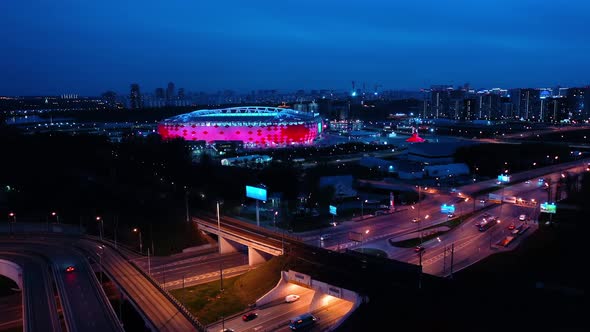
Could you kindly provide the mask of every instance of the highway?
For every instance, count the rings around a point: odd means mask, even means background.
[[[117,318],[92,270],[87,262],[87,257],[95,260],[98,254],[102,254],[102,266],[113,281],[121,287],[122,291],[139,309],[147,317],[148,325],[159,331],[197,331],[199,325],[187,314],[158,288],[157,283],[149,281],[143,273],[117,251],[108,246],[99,249],[100,243],[92,240],[58,236],[28,236],[3,237],[0,246],[0,252],[32,252],[47,258],[50,263],[61,305],[64,309],[65,322],[68,331],[122,331]],[[36,278],[34,284],[43,285],[43,281],[48,279],[41,272],[33,274]],[[35,320],[43,315],[49,305],[44,303],[45,309],[35,313]],[[70,265],[77,267],[74,272],[66,273],[64,268]],[[52,325],[48,324],[33,331],[48,331]],[[32,307],[25,305],[27,311]],[[25,271],[25,276],[29,273]]]
[[[23,269],[23,288],[20,293],[23,299],[22,304],[15,307],[19,309],[16,312],[14,306],[9,307],[7,311],[2,310],[3,314],[3,320],[9,318],[13,325],[23,326],[25,331],[62,331],[59,320],[59,317],[53,290],[53,276],[49,273],[50,267],[50,263],[40,255],[33,253],[14,250],[4,242],[0,246],[0,259],[8,260],[17,264]]]
[[[159,331],[194,331],[196,328],[192,321],[184,315],[182,311],[161,291],[158,289],[157,284],[150,281],[136,268],[124,257],[120,253],[109,246],[104,246],[102,260],[102,265],[107,273],[123,290],[126,295],[131,298],[138,309],[147,317],[153,328]],[[85,239],[81,239],[74,244],[88,252],[98,251],[96,242]]]
[[[309,289],[292,284],[289,285],[294,288],[293,293],[302,296],[296,302],[288,303],[281,299],[258,308],[252,311],[258,314],[258,317],[250,321],[243,321],[241,314],[237,316],[224,320],[223,327],[232,329],[237,332],[274,331],[291,331],[288,325],[293,318],[306,313],[310,312],[310,305],[315,294],[314,290]],[[324,295],[320,300],[322,305],[316,310],[311,311],[311,313],[318,318],[317,324],[308,331],[323,331],[335,323],[335,321],[341,318],[352,309],[353,304],[349,302],[328,295]],[[215,332],[222,330],[222,324],[218,323],[208,327],[208,331]]]
[[[248,271],[252,268],[248,265],[248,259],[247,254],[239,252],[225,254],[213,253],[202,254],[197,256],[172,261],[166,260],[162,260],[154,265],[152,261],[148,267],[147,257],[134,260],[144,271],[149,272],[154,279],[168,290],[182,288],[184,281],[184,286],[186,287],[208,282],[219,278],[220,269],[223,269],[223,275],[225,279]]]
[[[425,273],[441,276],[448,276],[451,272],[451,255],[454,272],[466,267],[494,253],[510,250],[516,246],[540,226],[536,223],[540,212],[539,203],[547,201],[547,190],[538,182],[538,178],[533,178],[528,182],[522,182],[507,186],[492,193],[499,195],[514,196],[524,202],[534,202],[537,206],[528,206],[524,204],[505,204],[485,203],[489,208],[474,215],[452,230],[422,244],[425,249],[422,253],[422,265]],[[386,241],[366,242],[366,247],[380,249],[388,252],[390,258],[418,265],[420,263],[419,254],[415,252],[413,248],[394,248]],[[506,248],[498,243],[513,233],[508,228],[511,223],[516,227],[522,225],[529,228],[523,235],[518,235]],[[486,216],[485,214],[497,217],[501,222],[481,233],[477,226]],[[558,179],[561,175],[562,171],[542,176],[546,179],[550,178],[553,182],[552,191],[554,192]],[[585,172],[585,166],[579,166],[567,170],[571,172]],[[526,221],[519,220],[520,215],[526,215]],[[482,207],[478,202],[476,207]]]
[[[27,266],[23,271],[24,276],[31,275],[35,280],[24,286],[23,293],[28,294],[30,285],[47,283],[53,280],[59,295],[59,302],[62,308],[65,319],[65,325],[68,331],[122,331],[117,318],[104,294],[96,281],[96,277],[83,256],[70,249],[66,248],[64,242],[60,245],[52,245],[52,241],[29,239],[18,239],[10,238],[1,240],[0,250],[4,252],[16,253],[25,251],[46,259],[47,263],[36,262]],[[36,301],[42,301],[38,306],[44,305],[46,309],[42,309],[31,315],[32,321],[25,317],[25,324],[49,324],[36,326],[35,331],[45,331],[57,326],[54,330],[60,330],[55,322],[55,318],[50,316],[57,316],[52,286],[47,285],[50,289],[36,294],[46,294],[46,300],[40,296]],[[76,266],[76,271],[69,273],[65,273],[65,268],[71,265]],[[30,304],[25,300],[25,313],[33,313]],[[49,311],[50,317],[43,319],[43,312]],[[36,266],[44,271],[34,270]],[[50,270],[53,278],[52,280],[48,272]]]

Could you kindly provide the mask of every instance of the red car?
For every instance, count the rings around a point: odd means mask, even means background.
[[[65,270],[65,271],[69,273],[75,271],[75,267],[73,266],[67,266]]]
[[[253,312],[246,314],[242,316],[243,321],[249,321],[254,319],[259,315],[256,313]]]
[[[416,246],[414,250],[417,254],[418,253],[424,250],[424,247],[420,246]]]

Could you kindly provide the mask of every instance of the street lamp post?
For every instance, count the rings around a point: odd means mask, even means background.
[[[9,220],[10,232],[12,235],[13,229],[12,223],[16,223],[16,214],[13,212],[9,212],[8,214]]]
[[[368,235],[370,231],[368,229],[363,233],[361,233],[361,247],[363,254],[365,250],[362,247],[364,240],[364,235],[366,234]]]
[[[220,232],[220,207],[224,202],[221,200],[217,200],[216,203],[216,211],[218,226],[218,232]]]
[[[57,212],[53,211],[52,213],[51,211],[51,216],[54,217],[55,217],[57,225],[58,223],[59,225],[59,214],[58,216]]]
[[[99,263],[101,271],[100,272],[100,283],[102,286],[103,282],[103,272],[104,274],[102,262],[102,257],[104,253],[104,246],[99,245],[98,248],[101,249],[101,253],[99,255],[98,253],[99,259]]]
[[[367,200],[361,200],[361,220],[365,219],[364,218],[364,203],[366,203],[369,201]]]
[[[278,211],[275,211],[273,215],[273,225],[276,229],[276,216],[278,215]]]
[[[97,216],[96,219],[97,222],[100,222],[100,239],[102,242],[103,238],[103,233],[104,229],[103,220],[100,216]]]
[[[138,228],[134,228],[133,231],[134,232],[138,233],[139,237],[139,244],[140,252],[142,255],[142,239],[141,230]]]

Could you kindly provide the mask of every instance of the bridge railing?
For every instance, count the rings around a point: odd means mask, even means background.
[[[109,242],[103,241],[104,244],[109,245],[112,249],[116,251],[132,265],[137,271],[163,294],[170,302],[174,304],[178,311],[182,313],[191,323],[197,331],[202,332],[207,332],[206,326],[199,322],[197,318],[179,301],[173,296],[163,287],[150,275],[148,274],[123,252],[116,248]],[[97,241],[95,238],[93,240]]]

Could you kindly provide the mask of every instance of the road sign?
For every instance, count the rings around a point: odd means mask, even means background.
[[[511,176],[502,174],[497,177],[497,180],[501,182],[506,183],[510,181],[510,177]]]
[[[545,202],[540,205],[540,212],[550,213],[555,214],[556,212],[556,204],[552,204]]]
[[[444,213],[455,213],[455,206],[453,205],[442,204],[441,207],[441,212]]]

